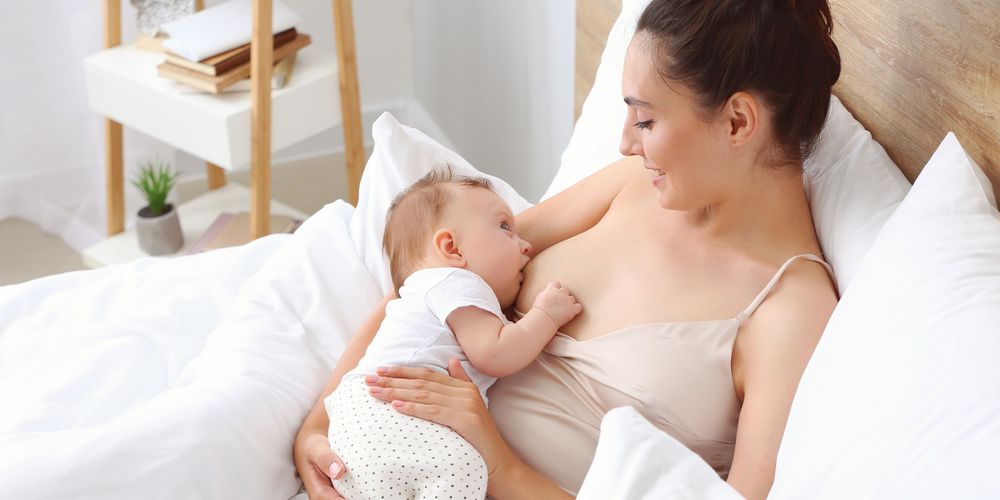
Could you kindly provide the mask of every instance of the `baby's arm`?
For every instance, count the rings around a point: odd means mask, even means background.
[[[496,315],[474,306],[458,308],[448,316],[447,321],[471,364],[483,374],[493,377],[502,377],[515,373],[532,362],[555,334],[559,328],[582,311],[582,307],[571,294],[558,283],[552,282],[537,296],[532,307],[525,316],[515,323],[505,325]]]

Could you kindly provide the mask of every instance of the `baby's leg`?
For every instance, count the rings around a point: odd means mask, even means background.
[[[486,493],[487,473],[485,463],[477,451],[459,435],[447,427],[396,412],[389,405],[370,396],[361,376],[341,385],[325,402],[330,418],[330,444],[346,464],[347,471],[341,479],[334,481],[335,487],[348,499],[369,499],[394,498],[415,499],[452,498],[483,499]]]

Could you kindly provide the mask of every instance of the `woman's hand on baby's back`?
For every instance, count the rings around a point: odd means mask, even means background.
[[[556,322],[558,328],[566,324],[582,311],[582,306],[570,292],[558,282],[550,282],[546,286],[536,297],[532,307],[540,309],[551,317],[554,322]]]
[[[395,366],[379,368],[379,376],[365,377],[371,395],[377,399],[390,403],[392,408],[401,413],[431,421],[451,428],[465,439],[480,453],[486,464],[491,481],[496,477],[498,471],[507,470],[515,458],[496,428],[476,384],[472,382],[457,359],[449,361],[449,376],[426,368]]]

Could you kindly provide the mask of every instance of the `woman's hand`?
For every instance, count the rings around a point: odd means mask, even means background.
[[[456,358],[449,361],[450,377],[429,369],[394,366],[378,368],[378,376],[366,376],[365,381],[373,397],[390,403],[394,409],[400,412],[450,427],[470,443],[483,457],[491,480],[499,477],[507,469],[517,462],[512,451],[503,440],[492,419],[477,387],[468,376]]]
[[[345,471],[342,461],[332,450],[327,436],[319,432],[315,432],[299,436],[296,441],[294,453],[296,466],[307,491],[310,500],[344,500],[343,496],[333,487],[331,480],[341,478]]]

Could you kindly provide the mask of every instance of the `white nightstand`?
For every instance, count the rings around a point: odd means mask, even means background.
[[[250,210],[252,238],[268,234],[270,210],[300,218],[306,215],[270,199],[270,153],[293,144],[333,126],[343,125],[350,201],[355,204],[364,161],[351,8],[351,0],[333,0],[337,54],[327,53],[310,46],[298,52],[294,73],[288,86],[271,92],[272,44],[270,35],[272,0],[254,0],[251,70],[252,92],[214,95],[184,93],[173,83],[158,77],[156,67],[165,57],[161,54],[120,45],[121,20],[120,15],[121,0],[104,0],[105,30],[105,50],[84,60],[90,107],[106,118],[106,166],[109,238],[84,251],[84,260],[90,265],[105,265],[145,256],[139,249],[132,231],[124,232],[122,125],[128,126],[206,160],[210,192],[178,207],[187,248],[221,212]],[[226,185],[224,171],[245,166],[251,164],[251,189]]]
[[[164,60],[163,54],[143,50],[127,45],[104,50],[85,59],[84,66],[90,107],[103,116],[169,144],[226,170],[245,168],[251,161],[251,100],[249,92],[213,94],[185,93],[181,85],[157,76],[156,66]],[[276,151],[342,123],[341,111],[337,96],[338,75],[335,54],[309,46],[297,52],[294,74],[285,88],[271,91],[271,150]]]

